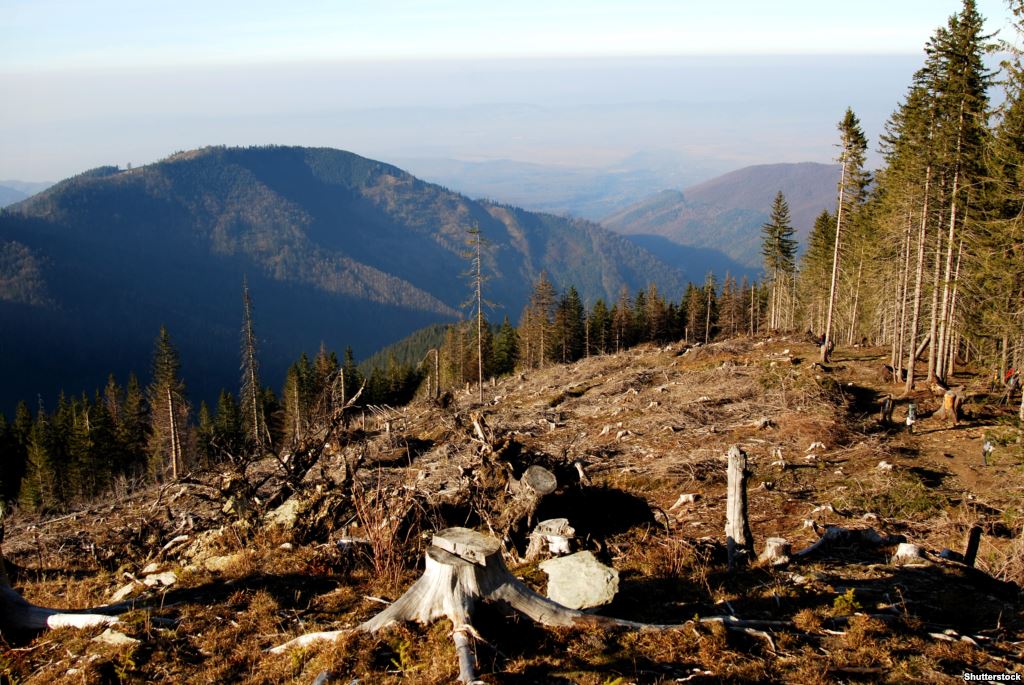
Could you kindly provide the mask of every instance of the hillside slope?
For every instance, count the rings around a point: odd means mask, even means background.
[[[877,424],[877,399],[893,389],[878,380],[884,349],[839,349],[831,366],[812,365],[817,349],[797,339],[734,339],[699,348],[647,346],[500,379],[477,405],[474,393],[456,392],[445,405],[422,401],[341,426],[291,502],[279,511],[276,524],[257,511],[280,483],[274,459],[250,469],[263,484],[255,513],[239,523],[223,513],[219,474],[92,504],[75,513],[43,522],[20,512],[9,520],[3,551],[18,572],[15,581],[31,601],[49,606],[98,606],[124,586],[136,609],[113,629],[139,642],[115,645],[91,639],[101,630],[52,632],[0,644],[0,668],[24,683],[92,682],[116,672],[123,681],[310,683],[324,670],[372,683],[451,683],[457,671],[450,623],[395,625],[373,636],[350,630],[405,592],[423,571],[423,552],[431,532],[456,524],[503,537],[507,565],[530,586],[544,592],[547,572],[522,561],[529,525],[511,526],[505,512],[517,506],[509,487],[532,464],[557,473],[558,489],[538,503],[533,521],[565,517],[576,532],[574,544],[618,571],[618,595],[598,614],[675,627],[642,633],[594,624],[550,629],[477,606],[475,649],[480,679],[491,684],[643,682],[764,682],[953,682],[969,672],[1024,672],[1021,591],[1024,569],[1020,428],[981,375],[957,373],[969,396],[965,420],[953,429],[932,414],[940,402],[923,387],[911,396],[920,413],[916,432]],[[757,553],[770,537],[785,537],[796,552],[784,565],[727,566],[723,525],[727,509],[725,452],[735,444],[747,454],[750,525]],[[942,548],[958,549],[972,524],[984,531],[976,569],[939,556]],[[888,542],[813,546],[833,528],[875,531]],[[266,651],[298,635],[319,630],[342,630],[335,643],[318,642],[279,656]],[[925,556],[908,564],[891,561],[899,538],[920,546]],[[150,587],[134,580],[154,571],[172,573],[173,585]],[[988,465],[977,465],[985,438],[997,444]]]
[[[158,163],[126,171],[108,167],[82,173],[0,213],[0,327],[9,332],[0,343],[0,374],[5,378],[0,407],[40,393],[49,401],[61,388],[73,394],[101,386],[108,372],[146,374],[154,336],[166,324],[182,353],[184,375],[198,396],[209,398],[221,387],[236,386],[241,279],[248,278],[254,302],[266,382],[276,387],[292,359],[325,343],[335,350],[351,345],[360,357],[429,323],[456,319],[467,292],[466,229],[477,224],[490,245],[486,252],[487,297],[517,319],[534,279],[545,269],[556,286],[575,285],[585,299],[614,298],[623,284],[634,290],[654,280],[662,293],[681,293],[681,273],[598,225],[474,201],[418,179],[390,165],[331,149],[270,147],[241,149],[209,148],[176,154]]]
[[[809,163],[777,164],[746,167],[683,190],[665,190],[602,220],[605,227],[639,241],[656,237],[684,246],[718,250],[746,267],[756,269],[760,267],[760,228],[767,221],[771,204],[777,192],[781,190],[787,199],[798,238],[802,240],[807,236],[815,218],[824,209],[834,209],[839,166]]]

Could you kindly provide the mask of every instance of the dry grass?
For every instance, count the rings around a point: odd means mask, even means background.
[[[964,671],[1022,669],[1021,602],[940,567],[894,569],[886,564],[886,551],[842,550],[781,569],[753,567],[729,575],[723,562],[724,452],[734,442],[748,451],[752,472],[749,500],[754,537],[787,536],[797,550],[816,536],[803,522],[863,527],[864,512],[881,518],[866,525],[904,534],[933,552],[944,546],[959,550],[965,529],[978,521],[986,530],[977,566],[1000,577],[1023,580],[1021,471],[1005,460],[998,477],[966,486],[952,468],[937,487],[927,475],[955,459],[936,454],[934,445],[969,441],[975,428],[918,436],[877,430],[847,383],[866,384],[876,361],[844,358],[830,373],[811,368],[814,349],[787,339],[764,344],[740,339],[690,352],[644,348],[499,381],[486,408],[490,428],[518,444],[517,464],[542,463],[557,471],[570,508],[547,515],[566,515],[575,526],[585,517],[604,517],[578,541],[620,571],[620,593],[607,613],[635,620],[685,624],[667,631],[545,629],[483,609],[476,626],[486,640],[476,644],[481,680],[495,685],[551,682],[590,685],[689,682],[946,682]],[[326,670],[342,680],[369,683],[450,683],[456,672],[449,624],[393,626],[378,635],[344,634],[339,641],[273,657],[264,650],[304,632],[352,627],[382,609],[371,597],[396,597],[413,579],[429,529],[486,520],[458,500],[460,483],[479,482],[479,450],[464,428],[465,396],[448,412],[414,404],[392,435],[373,435],[342,450],[365,450],[380,466],[356,474],[351,498],[319,510],[325,520],[291,549],[280,549],[288,534],[259,527],[229,527],[208,544],[206,554],[238,554],[228,569],[215,573],[168,559],[180,573],[178,585],[128,616],[120,630],[142,641],[136,648],[112,648],[92,641],[95,631],[57,631],[10,645],[0,644],[0,681],[33,683],[130,682],[304,683]],[[97,605],[154,556],[192,510],[196,532],[213,526],[217,514],[186,494],[172,504],[173,516],[149,505],[150,492],[58,524],[17,517],[8,530],[9,553],[20,566],[54,569],[20,579],[28,597],[61,607]],[[696,616],[727,615],[792,623],[763,637],[690,621]],[[344,552],[333,542],[331,530],[368,541],[364,552]],[[589,506],[587,498],[610,495],[644,509],[634,519],[618,504]],[[698,493],[698,501],[661,515],[683,492]],[[578,459],[595,486],[581,489],[574,479]],[[999,428],[1004,453],[1016,445],[1008,424]],[[815,463],[803,460],[812,441],[826,444]],[[418,443],[428,445],[420,452],[384,448]],[[528,582],[542,586],[544,575],[528,568]],[[931,637],[945,629],[957,631],[953,642]],[[889,473],[874,468],[882,458],[897,466]],[[407,484],[431,491],[415,498]],[[788,467],[771,466],[780,452]]]

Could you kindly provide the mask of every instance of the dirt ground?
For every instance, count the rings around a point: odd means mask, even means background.
[[[639,631],[616,628],[545,628],[482,605],[475,620],[478,675],[485,683],[864,682],[963,682],[962,673],[1024,673],[1020,583],[1024,582],[1024,454],[1014,406],[998,405],[984,370],[964,369],[953,379],[968,394],[963,418],[955,428],[931,415],[942,399],[920,386],[910,398],[882,379],[886,350],[842,347],[828,366],[816,365],[817,349],[795,338],[731,339],[705,347],[647,347],[508,377],[486,388],[483,406],[461,391],[444,407],[426,400],[353,418],[304,482],[299,519],[284,526],[269,524],[261,513],[225,516],[215,474],[94,503],[70,515],[42,521],[16,512],[8,520],[4,549],[16,588],[37,605],[71,608],[103,605],[127,583],[135,606],[114,629],[131,640],[118,645],[98,640],[101,629],[4,636],[0,646],[0,681],[7,683],[179,682],[310,683],[322,673],[339,683],[453,683],[458,671],[448,621],[397,626],[372,635],[345,632],[340,639],[273,656],[265,651],[307,631],[350,629],[394,600],[419,576],[431,531],[459,524],[501,537],[508,567],[528,584],[543,593],[547,575],[522,559],[530,526],[516,518],[508,484],[536,463],[558,477],[559,489],[540,501],[530,521],[566,516],[577,532],[576,544],[620,572],[619,594],[600,614],[675,628]],[[830,526],[877,531],[887,544],[836,543],[777,566],[754,564],[728,571],[724,535],[727,450],[735,444],[749,457],[749,522],[758,553],[768,537],[784,537],[796,552],[812,546]],[[965,534],[975,524],[983,531],[975,569],[939,554],[963,551]],[[925,557],[908,564],[891,564],[897,536],[924,549]],[[149,588],[133,582],[157,571],[173,571],[173,585]],[[888,393],[897,399],[892,426],[878,422],[879,402]],[[740,631],[710,616],[762,622],[763,630]],[[913,433],[903,423],[910,400],[919,410]],[[982,445],[987,439],[995,447],[983,466]]]

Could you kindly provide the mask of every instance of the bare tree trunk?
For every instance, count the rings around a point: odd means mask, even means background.
[[[908,212],[908,217],[903,248],[903,266],[900,281],[900,303],[897,309],[897,319],[898,323],[896,336],[894,342],[894,355],[892,364],[896,373],[896,378],[902,378],[903,357],[906,335],[906,327],[907,299],[909,287],[909,280],[910,256],[912,236],[912,226],[913,216],[912,212]]]
[[[832,325],[839,270],[842,222],[845,194],[845,184],[848,162],[844,159],[842,167],[837,212],[836,227],[829,295],[823,343],[821,349],[820,361],[826,364],[829,360],[829,350],[832,339]]]
[[[173,396],[171,388],[169,386],[166,391],[169,421],[171,460],[171,472],[173,480],[177,480],[179,476],[178,466],[179,458],[179,440],[177,424],[174,408]]]
[[[729,448],[728,457],[727,486],[727,517],[725,529],[730,569],[734,568],[739,557],[752,558],[754,548],[747,515],[747,501],[746,482],[748,473],[746,468],[747,464],[746,454],[736,446]]]
[[[941,272],[941,258],[943,234],[939,226],[936,235],[936,239],[932,281],[932,297],[929,330],[929,339],[930,339],[926,380],[929,384],[935,381],[938,361],[937,356],[938,347],[937,342],[939,311],[939,291]]]
[[[955,368],[956,355],[958,344],[954,344],[953,333],[958,328],[954,325],[956,322],[956,310],[958,298],[958,294],[959,276],[963,244],[963,239],[961,238],[958,250],[956,265],[953,276],[953,283],[948,313],[949,323],[949,340],[946,344],[945,348],[946,352],[946,364],[943,377],[948,378],[954,374]],[[959,332],[957,332],[957,340],[959,337]]]
[[[917,330],[919,326],[923,279],[929,199],[929,191],[931,175],[931,165],[926,168],[926,177],[924,189],[924,199],[918,239],[918,248],[915,289],[911,322],[908,331],[908,337],[910,353],[907,360],[905,392],[908,393],[913,389],[914,381],[915,365],[917,357],[916,344]]]
[[[860,291],[862,274],[863,258],[858,261],[858,269],[855,284],[853,306],[850,326],[848,340],[848,344],[853,345],[855,341],[856,329],[858,315],[859,299],[859,295]]]
[[[958,189],[959,171],[954,174],[952,193],[952,204],[950,212],[950,216],[941,304],[940,309],[936,374],[944,379],[946,366],[945,361],[951,327],[950,323],[951,313],[951,288],[954,284],[953,265],[953,255],[955,231],[957,214],[957,199],[956,194]]]
[[[708,345],[710,333],[710,320],[711,312],[712,292],[709,287],[708,294],[706,316],[706,325],[704,342]]]

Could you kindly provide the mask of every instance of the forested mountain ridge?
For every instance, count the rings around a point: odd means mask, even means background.
[[[653,281],[665,292],[682,292],[682,275],[653,256],[593,224],[478,202],[418,179],[392,166],[338,150],[286,147],[212,148],[179,153],[155,164],[129,170],[105,167],[83,173],[2,211],[0,219],[0,322],[6,332],[3,343],[4,407],[21,398],[99,387],[108,372],[146,371],[155,333],[165,323],[181,348],[185,374],[200,397],[236,383],[241,281],[249,277],[268,382],[275,385],[301,350],[314,351],[322,341],[339,350],[350,345],[362,356],[431,322],[455,319],[466,294],[465,230],[477,224],[490,245],[485,255],[489,298],[515,319],[526,301],[532,282],[543,269],[558,286],[574,283],[586,299],[613,298],[623,285],[635,289]]]
[[[794,227],[801,240],[807,236],[815,218],[822,210],[834,208],[839,174],[839,166],[807,162],[794,164],[774,164],[745,167],[683,190],[664,190],[601,221],[604,226],[646,245],[643,239],[656,236],[683,246],[719,250],[739,264],[756,269],[760,266],[761,226],[768,218],[769,208],[776,193],[782,191],[789,203]]]

